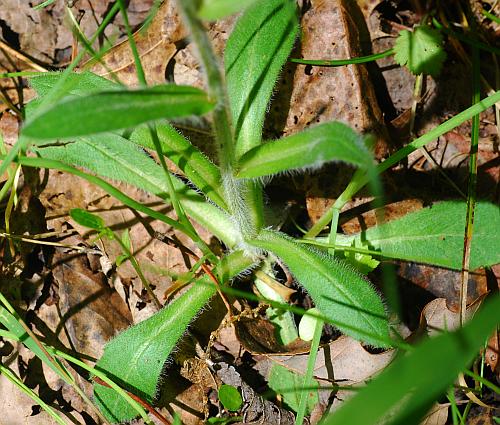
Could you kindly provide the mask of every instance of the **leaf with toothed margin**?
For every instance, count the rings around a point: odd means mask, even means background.
[[[387,346],[390,341],[388,320],[382,301],[368,281],[347,263],[298,243],[283,233],[263,229],[256,240],[249,241],[252,245],[271,252],[281,258],[301,285],[305,288],[322,314],[338,327],[344,333],[354,338],[379,347]]]
[[[165,363],[193,319],[198,315],[200,311],[216,293],[215,287],[205,275],[194,283],[192,287],[168,306],[146,320],[124,331],[106,345],[103,355],[96,365],[97,369],[106,373],[111,379],[122,387],[150,403],[154,401]],[[94,398],[98,406],[108,420],[113,423],[133,420],[137,415],[137,411],[130,406],[123,398],[110,388],[94,383]],[[243,255],[241,251],[237,251],[222,259],[220,265],[214,271],[220,282],[226,282],[233,277],[247,269],[252,265],[252,261]]]

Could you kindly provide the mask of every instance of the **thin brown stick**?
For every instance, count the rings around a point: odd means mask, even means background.
[[[3,50],[8,53],[25,63],[30,67],[38,71],[45,72],[48,70],[40,65],[39,65],[34,62],[28,57],[21,53],[17,51],[1,40],[0,41],[0,49]]]

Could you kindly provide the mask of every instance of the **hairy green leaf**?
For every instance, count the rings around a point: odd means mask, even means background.
[[[355,338],[377,346],[388,346],[389,330],[387,318],[381,299],[366,279],[348,264],[333,257],[319,252],[307,246],[299,244],[289,237],[279,232],[265,230],[260,233],[258,239],[249,241],[253,245],[274,253],[284,261],[297,280],[308,292],[322,315],[329,319],[343,332]]]
[[[157,395],[157,387],[166,361],[169,356],[193,319],[217,291],[206,275],[194,283],[192,287],[168,306],[146,320],[124,331],[106,345],[103,356],[97,363],[96,368],[104,372],[122,387],[148,401],[152,403]],[[119,395],[114,390],[96,383],[94,387],[95,400],[104,415],[112,422],[130,421],[137,416],[137,412]],[[251,266],[252,261],[242,255],[241,251],[237,251],[224,259],[215,272],[221,282],[225,282]]]
[[[101,91],[106,91],[115,90],[122,87],[118,84],[88,71],[85,71],[80,73],[70,73],[67,77],[67,82],[69,89],[67,93],[76,96],[81,96]],[[60,72],[47,72],[29,78],[29,84],[36,92],[39,97],[45,97],[60,79],[63,74]]]
[[[368,246],[372,249],[379,250],[384,256],[410,261],[431,264],[461,271],[462,264],[464,233],[466,214],[466,202],[447,201],[438,203],[430,207],[408,214],[402,218],[369,229],[356,237],[356,246]],[[471,270],[500,263],[500,208],[496,205],[485,202],[478,202],[475,211],[473,238],[471,247],[470,266]]]
[[[156,131],[164,154],[180,168],[191,182],[210,199],[222,208],[227,209],[226,203],[223,199],[221,177],[219,169],[196,147],[167,123],[161,122],[156,124]],[[155,149],[150,129],[145,126],[140,126],[130,135],[130,140],[137,144],[150,149]]]
[[[259,0],[246,10],[238,22],[227,42],[224,61],[225,65],[227,86],[236,138],[235,154],[237,158],[256,145],[260,144],[263,122],[272,91],[280,71],[293,46],[298,28],[295,2],[290,0]]]
[[[444,334],[424,342],[406,356],[400,357],[369,384],[321,424],[327,425],[360,424],[402,424],[409,425],[421,423],[422,418],[431,406],[453,383],[459,372],[473,360],[489,335],[500,322],[500,296],[497,295],[494,299],[487,301],[485,306],[478,312],[472,321],[456,332]]]
[[[240,11],[248,7],[253,4],[257,0],[203,0],[199,9],[198,14],[200,18],[208,20],[216,20],[231,15]]]
[[[286,170],[301,169],[308,167],[318,167],[328,161],[341,160],[367,169],[372,163],[372,156],[362,137],[348,126],[338,121],[322,124],[288,137],[257,146],[245,153],[240,159],[237,177],[244,178],[249,178],[275,174]]]
[[[26,123],[22,130],[22,135],[35,139],[45,140],[74,137],[130,128],[142,123],[164,118],[170,118],[191,115],[200,115],[209,111],[213,106],[203,91],[192,87],[171,85],[161,85],[137,90],[118,90],[95,93],[86,96],[66,99],[59,102],[54,105],[35,114]]]
[[[103,177],[128,183],[164,199],[169,200],[168,191],[163,170],[135,144],[128,140],[112,133],[86,137],[77,141],[60,146],[51,146],[35,149],[44,158],[54,159],[70,165],[83,167]],[[209,203],[202,197],[184,184],[178,179],[174,177],[173,182],[177,194],[186,212],[195,220],[230,246],[234,246],[236,242],[236,232],[228,215],[215,206]]]
[[[407,30],[401,31],[394,47],[395,55],[395,61],[402,66],[406,65],[413,74],[417,74],[426,73],[434,76],[438,75],[446,58],[446,54],[442,46],[442,36],[440,32],[426,25],[422,25],[415,28],[413,32]]]

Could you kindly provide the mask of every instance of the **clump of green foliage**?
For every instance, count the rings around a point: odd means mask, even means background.
[[[207,0],[198,11],[196,0],[178,2],[206,75],[206,90],[169,84],[149,87],[136,54],[136,63],[142,86],[137,89],[130,89],[87,72],[48,73],[29,79],[39,97],[29,105],[20,140],[0,168],[6,167],[19,150],[31,149],[38,157],[21,156],[17,161],[23,165],[56,169],[75,174],[99,186],[125,204],[186,234],[200,249],[222,288],[240,273],[279,258],[283,261],[314,301],[322,320],[333,324],[346,334],[376,347],[401,346],[392,337],[386,308],[367,278],[340,254],[334,238],[316,237],[345,202],[372,179],[416,149],[498,101],[498,92],[413,142],[379,165],[374,164],[366,136],[358,134],[343,123],[333,122],[321,124],[294,135],[271,141],[262,141],[262,130],[270,97],[279,74],[292,49],[299,30],[294,2],[286,0],[259,0],[242,2],[245,8],[227,43],[223,69],[212,49],[200,17],[219,17],[222,0],[211,9]],[[153,316],[127,330],[108,343],[95,368],[125,389],[152,403],[156,398],[164,364],[191,322],[216,293],[216,288],[207,275],[197,279],[188,291]],[[460,269],[465,203],[444,202],[436,206],[377,227],[343,242],[345,247],[372,255],[418,261]],[[278,173],[316,168],[329,161],[343,161],[357,167],[357,173],[335,205],[308,234],[306,239],[296,239],[270,227],[265,218],[262,181]],[[354,407],[375,395],[386,394],[395,374],[428,356],[452,347],[459,352],[453,365],[438,363],[447,374],[425,398],[417,390],[412,400],[420,413],[453,382],[454,377],[470,360],[487,334],[498,321],[486,312],[456,334],[445,335],[424,345],[399,361],[399,370],[390,369],[352,402]],[[485,236],[473,244],[471,257],[474,268],[499,263],[500,240],[491,237],[491,225],[500,226],[498,207],[486,203],[479,204],[476,216],[476,233]],[[216,157],[209,159],[168,121],[179,117],[209,114],[212,123]],[[131,421],[137,414],[137,408],[115,389],[96,383],[94,387],[95,401],[107,419],[113,422]],[[105,180],[125,182],[156,195],[175,208],[177,221],[159,213],[128,197]],[[191,223],[194,219],[227,245],[227,253],[219,259],[200,237]],[[372,423],[375,414],[360,422],[353,419],[360,409],[347,406],[324,423]],[[106,229],[102,222],[80,211],[74,217],[98,230]],[[165,158],[174,162],[189,180],[190,185],[168,171]],[[392,408],[401,395],[385,398],[379,417]],[[406,385],[419,374],[407,372],[400,391],[409,391]],[[156,150],[159,164],[144,152],[144,148]],[[422,380],[412,382],[424,389],[435,384]],[[463,340],[469,341],[466,350],[456,344]],[[422,29],[418,34],[439,40]],[[337,232],[335,219],[330,231]],[[415,64],[413,55],[405,61]]]

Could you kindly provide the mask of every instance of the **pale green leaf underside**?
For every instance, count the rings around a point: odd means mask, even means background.
[[[68,143],[62,146],[52,146],[35,149],[42,157],[61,161],[67,164],[83,167],[103,177],[127,183],[168,200],[168,191],[163,170],[134,143],[115,134],[107,133],[100,135],[88,136],[75,142]],[[223,241],[229,246],[234,246],[236,233],[229,217],[221,210],[208,202],[201,196],[184,184],[178,179],[174,177],[173,182],[177,194],[186,212],[195,220]]]
[[[260,144],[263,122],[272,91],[280,71],[293,46],[298,28],[295,2],[290,0],[260,0],[245,11],[228,40],[224,56],[228,95],[230,102],[236,140],[235,154],[237,158],[254,146]]]
[[[81,73],[70,73],[67,77],[67,86],[71,88],[67,92],[68,95],[83,96],[94,92],[115,90],[120,88],[120,85],[88,71],[85,71]],[[61,72],[48,72],[29,78],[29,84],[36,92],[39,97],[43,97],[48,94],[50,90],[54,87],[63,75]]]
[[[220,19],[224,17],[229,16],[242,10],[248,7],[253,4],[257,0],[237,0],[239,1],[231,0],[203,0],[200,8],[198,12],[199,17],[203,19],[211,20],[215,20]]]
[[[453,333],[448,333],[424,342],[406,356],[401,356],[367,386],[348,401],[335,413],[321,423],[325,425],[362,424],[368,425],[382,423],[387,425],[406,424],[420,424],[422,418],[431,406],[454,382],[459,372],[473,360],[489,335],[500,322],[500,298],[498,294],[494,299],[487,303],[465,327]]]
[[[121,386],[148,401],[152,402],[157,394],[157,388],[165,362],[193,319],[217,291],[206,275],[194,283],[189,290],[166,307],[146,320],[124,331],[106,345],[103,356],[97,363],[96,367],[105,372]],[[100,409],[110,421],[115,422],[129,421],[136,417],[138,413],[124,399],[109,388],[95,384],[94,389],[95,399]],[[233,277],[250,266],[252,262],[239,251],[232,254],[227,258],[223,260],[222,270],[214,270],[222,283]]]
[[[446,56],[442,46],[442,35],[436,30],[424,25],[415,28],[413,32],[407,30],[401,31],[394,47],[395,53],[395,61],[402,66],[406,65],[413,74],[417,74],[426,73],[434,76],[439,74]]]
[[[209,111],[213,106],[203,91],[192,87],[171,85],[162,85],[138,90],[118,90],[95,93],[80,97],[72,97],[64,100],[46,109],[40,110],[28,120],[22,130],[22,135],[35,139],[46,140],[75,137],[130,128],[142,123],[164,118],[171,118],[189,115],[200,115]]]
[[[269,142],[251,149],[241,157],[237,174],[238,178],[250,178],[270,175],[289,170],[318,167],[328,161],[339,160],[367,169],[372,163],[372,157],[367,147],[363,142],[363,138],[345,124],[338,122],[331,122],[319,125],[294,135],[275,141]]]
[[[160,122],[155,125],[159,141],[162,147],[163,154],[176,164],[184,173],[189,180],[210,199],[222,208],[227,209],[226,203],[223,198],[221,186],[221,177],[219,169],[191,143],[171,126],[168,123]],[[150,129],[146,126],[140,126],[130,135],[130,140],[135,143],[149,149],[155,149]]]
[[[284,261],[297,280],[307,291],[322,314],[332,321],[343,332],[355,338],[377,346],[387,346],[389,337],[389,331],[387,317],[381,300],[369,282],[348,264],[333,257],[315,250],[307,246],[299,244],[289,237],[281,233],[263,230],[257,240],[248,241],[253,245],[274,253]]]
[[[430,264],[457,270],[461,270],[462,264],[466,207],[465,202],[446,201],[434,204],[431,208],[425,208],[413,213],[408,214],[402,218],[369,229],[356,237],[356,245],[361,246],[366,246],[379,251],[386,256],[403,260]],[[470,265],[471,270],[500,263],[500,207],[483,201],[476,204],[471,250]]]

